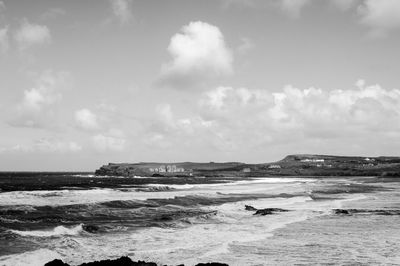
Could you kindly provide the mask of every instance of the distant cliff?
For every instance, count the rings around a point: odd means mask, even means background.
[[[216,163],[212,162],[206,163],[182,162],[178,163],[158,163],[154,162],[134,163],[110,163],[101,167],[94,174],[102,176],[186,176],[205,176],[210,177],[214,176],[218,177],[229,176],[257,177],[262,176],[393,176],[400,177],[400,157],[383,157],[335,156],[325,155],[299,154],[297,155],[289,155],[280,161],[268,163],[256,164],[249,164],[237,162]]]

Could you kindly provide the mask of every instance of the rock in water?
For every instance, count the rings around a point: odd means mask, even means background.
[[[264,209],[259,209],[253,214],[256,215],[268,215],[275,214],[277,212],[285,212],[289,211],[289,210],[278,208],[266,208]]]
[[[248,205],[245,205],[245,210],[250,211],[257,211],[257,209],[252,206]]]
[[[348,210],[342,209],[334,209],[334,213],[337,214],[350,215],[350,212]]]
[[[136,262],[132,261],[129,257],[124,256],[114,260],[104,260],[85,263],[78,265],[81,266],[157,266],[157,264],[153,262],[138,261]],[[70,266],[70,265],[58,259],[56,259],[52,261],[45,264],[44,266]],[[228,264],[212,262],[210,263],[200,263],[195,266],[229,266]],[[180,266],[184,266],[182,263],[181,265],[177,265]]]
[[[195,266],[229,266],[228,264],[220,263],[212,262],[210,263],[200,263]]]
[[[99,227],[95,225],[84,225],[82,226],[83,230],[85,230],[87,232],[92,233],[96,233],[99,229]]]
[[[392,209],[333,209],[334,214],[353,215],[351,214],[370,215],[400,215],[400,210]]]

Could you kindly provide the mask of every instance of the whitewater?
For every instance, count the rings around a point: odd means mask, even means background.
[[[0,265],[40,265],[57,258],[74,265],[90,261],[128,256],[135,260],[153,261],[163,265],[194,265],[200,262],[218,261],[234,265],[292,265],[298,263],[326,262],[336,264],[379,263],[400,263],[399,255],[394,250],[400,242],[399,216],[370,216],[363,215],[341,216],[334,213],[334,209],[349,208],[399,208],[400,193],[398,183],[381,182],[373,178],[280,178],[276,177],[224,181],[217,183],[164,184],[153,178],[146,183],[116,186],[104,188],[94,186],[90,188],[62,187],[53,190],[13,191],[0,192]],[[256,209],[271,208],[281,208],[288,211],[262,216],[245,209],[246,204]],[[368,227],[371,233],[363,236],[362,241],[367,241],[365,252],[356,244],[362,239],[357,234],[362,226]],[[341,238],[335,246],[329,240],[336,237]],[[386,224],[388,229],[382,230],[381,222]],[[373,241],[376,251],[368,241]]]

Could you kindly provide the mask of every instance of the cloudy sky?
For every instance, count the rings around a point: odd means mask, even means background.
[[[76,1],[36,0],[1,0],[0,8],[0,170],[92,170],[108,162],[163,161],[222,161],[265,162],[279,160],[286,154],[303,153],[354,155],[400,155],[400,0],[206,0],[202,1],[186,0],[84,0]]]

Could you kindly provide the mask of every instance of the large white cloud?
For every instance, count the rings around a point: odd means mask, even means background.
[[[230,74],[233,72],[233,57],[230,49],[226,46],[224,37],[219,28],[204,22],[198,21],[190,23],[182,28],[181,33],[178,33],[173,36],[168,47],[168,51],[172,57],[172,61],[166,64],[162,68],[162,79],[175,85],[179,86],[180,82],[186,85],[189,82],[198,81],[205,78],[213,78]]]
[[[30,47],[37,45],[41,45],[49,43],[51,40],[51,36],[49,28],[45,25],[42,25],[31,23],[24,19],[20,26],[14,34],[14,38],[18,45],[19,49],[24,50]]]
[[[295,147],[300,147],[306,151],[311,151],[314,144],[314,150],[321,152],[333,151],[339,147],[343,147],[343,152],[349,153],[353,145],[360,145],[359,151],[366,145],[378,146],[382,139],[390,141],[400,134],[400,89],[384,89],[379,85],[365,85],[365,81],[358,81],[355,86],[348,89],[326,89],[316,88],[300,89],[289,85],[280,90],[273,92],[265,90],[254,90],[245,88],[219,87],[204,93],[199,102],[199,109],[193,115],[181,117],[173,113],[171,106],[167,105],[157,108],[159,120],[155,121],[156,126],[151,126],[148,143],[172,148],[176,145],[203,148],[209,144],[223,152],[236,151],[249,152],[253,149],[258,151],[262,146],[271,148],[287,145],[291,150],[285,152],[297,152]],[[321,143],[325,143],[325,147],[320,147]]]
[[[371,34],[374,36],[380,36],[384,35],[389,31],[400,28],[400,1],[396,0],[365,0],[358,8],[358,12],[361,17],[361,23],[366,25],[371,28]]]

